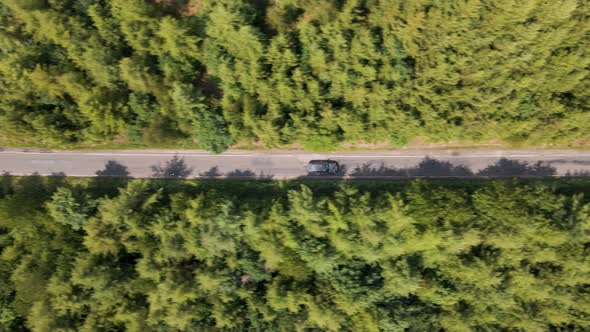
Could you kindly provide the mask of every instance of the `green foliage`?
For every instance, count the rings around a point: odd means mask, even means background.
[[[68,225],[75,230],[80,230],[85,226],[88,215],[94,206],[94,202],[88,195],[84,195],[81,197],[75,197],[71,190],[61,186],[53,195],[50,201],[46,205],[49,216],[55,221],[62,224]]]
[[[194,140],[199,146],[215,152],[223,151],[235,142],[258,142],[269,148],[297,142],[312,150],[333,150],[341,143],[386,143],[402,146],[418,138],[432,142],[498,140],[518,144],[572,144],[589,136],[590,128],[588,17],[590,9],[586,1],[566,0],[545,1],[527,0],[479,1],[400,0],[248,1],[209,0],[163,1],[122,0],[72,1],[3,0],[0,5],[0,129],[12,137],[23,137],[38,144],[66,144],[112,140],[128,134],[130,140],[150,146],[157,144],[141,135],[142,129],[158,127],[161,119],[178,127],[164,141]],[[141,109],[137,107],[137,94],[146,97]],[[149,109],[153,116],[146,117],[142,108]]]
[[[313,182],[299,183],[188,181],[177,183],[133,179],[116,193],[110,182],[48,178],[10,178],[0,202],[0,327],[6,330],[171,330],[370,331],[507,330],[514,331],[583,330],[590,323],[589,284],[590,203],[579,191],[589,192],[587,180],[575,187],[559,179],[553,189],[540,183],[483,182],[465,187],[449,182],[432,183],[420,181],[392,186],[386,183],[363,184],[359,182],[325,185]]]
[[[220,153],[228,149],[230,145],[234,142],[227,129],[223,117],[217,114],[207,113],[199,115],[195,127],[194,131],[197,139],[200,143],[202,147],[214,153]]]
[[[204,103],[204,98],[196,92],[192,90],[190,85],[183,85],[175,84],[171,92],[172,108],[175,114],[175,117],[183,120],[185,126],[179,125],[186,131],[193,134],[200,143],[203,148],[215,153],[220,153],[226,150],[233,142],[222,115],[215,113],[215,109],[213,109]]]

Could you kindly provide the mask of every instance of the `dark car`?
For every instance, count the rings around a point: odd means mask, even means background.
[[[310,175],[332,175],[337,174],[339,169],[339,165],[336,161],[332,160],[311,160],[307,166],[307,170]]]

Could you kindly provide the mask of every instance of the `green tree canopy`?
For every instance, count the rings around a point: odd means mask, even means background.
[[[0,4],[0,129],[14,142],[20,139],[32,145],[64,145],[108,141],[197,146],[219,153],[234,143],[255,143],[270,147],[298,143],[315,150],[335,149],[342,143],[386,143],[401,145],[419,139],[433,142],[498,140],[510,143],[545,144],[574,144],[588,138],[590,127],[588,18],[590,6],[583,0],[514,0],[486,1],[390,0],[258,1],[198,0],[164,1],[122,0],[72,1],[3,0]],[[188,104],[179,104],[179,91],[192,99]],[[137,95],[145,96],[139,109]],[[144,116],[148,109],[154,116]]]
[[[459,331],[498,330],[519,331],[584,330],[590,322],[589,284],[590,204],[581,192],[589,193],[587,181],[578,185],[560,179],[552,186],[507,181],[472,184],[468,188],[449,183],[414,182],[409,184],[349,183],[327,185],[319,183],[293,184],[207,181],[163,182],[159,180],[131,180],[117,192],[111,180],[57,182],[51,179],[25,178],[6,184],[8,189],[0,200],[0,301],[1,305],[0,326],[6,330],[52,331],[57,330],[214,330],[339,331]],[[83,206],[102,196],[94,210]]]

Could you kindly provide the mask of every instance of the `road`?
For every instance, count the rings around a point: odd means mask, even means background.
[[[0,171],[15,175],[62,175],[82,177],[106,176],[142,178],[158,177],[175,178],[228,178],[291,179],[306,177],[305,166],[311,159],[333,159],[340,163],[342,170],[337,177],[350,178],[417,178],[421,177],[454,178],[472,178],[570,176],[590,176],[590,151],[560,150],[404,150],[374,152],[314,153],[287,151],[257,152],[232,151],[219,155],[212,155],[200,150],[84,151],[48,151],[4,148],[0,150]]]

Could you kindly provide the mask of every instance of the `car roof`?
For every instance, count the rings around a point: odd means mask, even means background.
[[[327,171],[329,167],[329,163],[323,162],[321,163],[310,163],[308,166],[308,170],[311,171],[315,172],[318,171]]]
[[[333,163],[336,161],[328,160],[312,160],[308,163],[313,164],[320,164]]]

